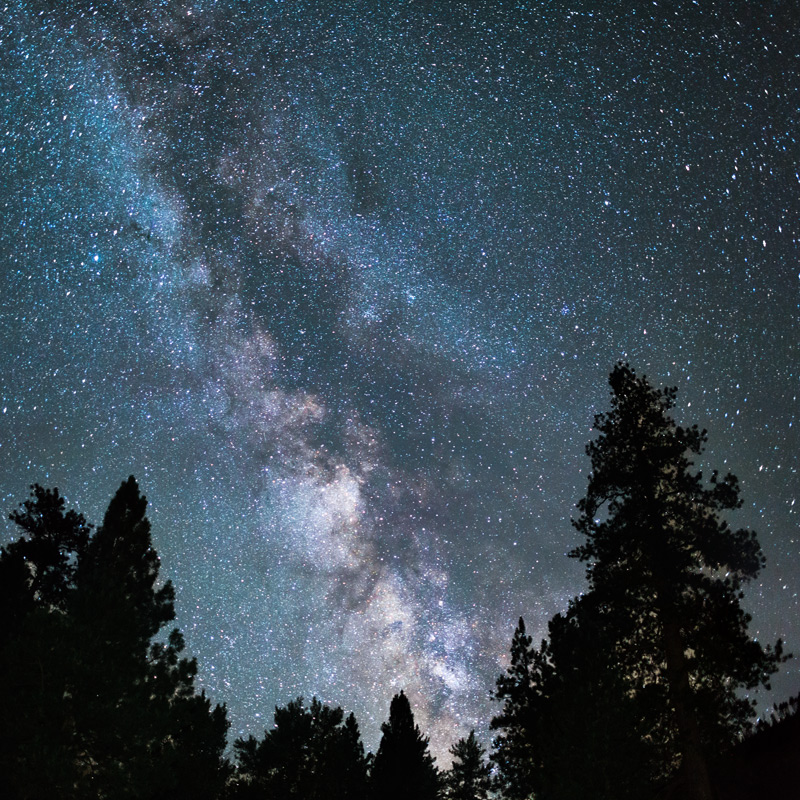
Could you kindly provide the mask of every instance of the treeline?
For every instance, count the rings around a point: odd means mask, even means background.
[[[484,800],[491,795],[520,800],[746,797],[743,764],[751,764],[748,781],[758,785],[759,743],[771,736],[770,786],[796,779],[797,759],[774,760],[775,751],[795,754],[798,744],[797,707],[783,710],[781,721],[749,737],[755,704],[741,690],[766,686],[785,658],[780,643],[765,648],[746,633],[750,619],[740,606],[744,588],[765,563],[754,532],[730,529],[723,513],[740,507],[737,478],[713,472],[707,480],[692,463],[706,444],[706,431],[678,426],[670,416],[677,390],[654,388],[625,364],[617,364],[610,376],[611,410],[594,418],[597,437],[586,447],[592,469],[574,524],[584,540],[570,555],[587,564],[588,589],[549,622],[547,639],[535,646],[521,618],[512,639],[510,668],[498,678],[494,695],[499,705],[489,757],[473,733],[452,745],[452,767],[439,771],[403,691],[392,698],[377,754],[366,754],[355,715],[301,697],[276,710],[274,724],[262,737],[235,740],[232,761],[226,757],[227,714],[195,688],[196,660],[183,657],[184,641],[177,628],[160,640],[175,615],[173,584],[158,582],[159,559],[152,545],[145,501],[133,476],[121,485],[96,531],[75,510],[68,510],[58,490],[33,486],[30,497],[11,516],[21,536],[0,550],[0,679],[5,691],[0,710],[0,796],[14,800],[49,798],[186,798],[214,800]]]
[[[96,532],[75,510],[67,510],[59,490],[32,485],[30,497],[10,517],[22,531],[20,538],[0,549],[0,679],[5,691],[0,710],[0,796],[12,800],[67,798],[174,799],[196,800],[278,798],[313,800],[357,800],[410,797],[433,800],[445,793],[454,798],[487,797],[490,770],[474,733],[451,748],[455,759],[450,771],[439,772],[403,691],[393,698],[377,754],[366,754],[355,717],[313,699],[307,708],[301,697],[276,710],[274,724],[262,737],[234,741],[235,764],[226,759],[227,711],[194,689],[197,661],[183,657],[184,641],[177,627],[161,642],[154,640],[174,618],[174,588],[169,581],[158,589],[159,559],[152,545],[145,501],[133,476],[121,485]]]
[[[145,499],[131,477],[113,497],[100,527],[94,532],[81,514],[66,509],[58,490],[33,486],[30,498],[10,516],[24,535],[0,551],[0,600],[2,613],[0,679],[5,692],[0,708],[0,795],[7,798],[216,798],[222,793],[230,770],[223,757],[227,732],[226,711],[195,690],[196,661],[182,657],[183,637],[175,628],[162,643],[153,639],[175,617],[173,585],[169,582],[158,588],[159,559],[152,546]]]

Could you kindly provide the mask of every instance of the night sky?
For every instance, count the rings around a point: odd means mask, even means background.
[[[375,749],[392,694],[404,688],[441,764],[451,743],[475,726],[483,738],[496,705],[489,698],[521,613],[538,640],[550,617],[585,587],[583,567],[564,555],[580,541],[569,520],[585,490],[593,415],[609,407],[608,372],[622,358],[656,383],[679,386],[677,421],[709,428],[706,465],[739,475],[744,504],[731,523],[756,529],[769,564],[745,594],[754,636],[800,653],[800,102],[800,15],[794,2],[334,2],[202,0],[198,2],[31,2],[0,5],[0,504],[6,513],[24,499],[32,482],[56,487],[94,523],[123,479],[134,473],[146,495],[163,576],[176,584],[178,622],[200,664],[200,685],[229,708],[232,738],[270,726],[274,707],[302,695],[355,711],[368,747]],[[763,708],[800,690],[800,657],[759,701]]]

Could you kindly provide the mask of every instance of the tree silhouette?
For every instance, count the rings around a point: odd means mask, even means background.
[[[449,751],[454,758],[451,768],[445,775],[444,780],[447,800],[484,800],[488,799],[491,782],[490,777],[491,768],[485,760],[485,750],[476,739],[474,729],[467,738],[462,738],[451,747]]]
[[[498,786],[506,798],[517,800],[533,795],[560,800],[579,800],[588,796],[600,800],[634,800],[651,794],[651,781],[656,754],[646,740],[647,730],[641,723],[640,708],[631,702],[624,679],[607,656],[613,644],[590,596],[585,596],[572,602],[567,613],[554,616],[548,627],[548,638],[535,648],[521,618],[513,638],[510,668],[498,679],[495,698],[503,702],[502,712],[492,720],[492,728],[499,732],[493,742],[492,760],[497,764]]]
[[[58,787],[74,783],[79,750],[74,733],[74,700],[71,689],[76,655],[73,621],[66,613],[74,594],[77,557],[85,550],[90,530],[84,518],[75,512],[65,510],[65,502],[58,492],[33,484],[30,498],[9,516],[22,532],[22,537],[0,549],[0,680],[4,688],[3,702],[0,706],[0,794],[9,798],[58,796]]]
[[[428,747],[429,739],[423,736],[415,722],[408,699],[402,691],[391,700],[389,720],[382,725],[382,737],[371,774],[370,795],[375,800],[433,800],[439,797],[440,791],[439,773]]]
[[[212,709],[206,696],[194,694],[195,661],[179,658],[184,645],[180,631],[174,630],[165,644],[151,640],[174,615],[172,585],[157,588],[159,561],[151,542],[145,499],[132,476],[113,497],[100,529],[91,538],[84,517],[66,509],[58,491],[32,487],[32,496],[11,518],[23,530],[23,536],[0,552],[0,576],[12,576],[2,593],[5,644],[0,651],[0,675],[9,694],[0,711],[0,779],[5,797],[136,797],[212,798],[216,796],[227,776],[223,754],[227,725],[225,708]]]
[[[109,504],[101,526],[88,544],[85,555],[79,562],[78,578],[83,596],[93,603],[103,602],[102,615],[96,605],[91,612],[100,637],[113,638],[117,653],[124,649],[134,658],[141,658],[151,639],[168,622],[174,619],[174,589],[170,580],[156,590],[160,564],[158,556],[152,545],[149,521],[146,516],[147,499],[140,493],[137,482],[132,476],[123,482]]]
[[[260,742],[251,736],[247,739],[237,739],[234,746],[238,764],[237,777],[232,793],[235,798],[262,798],[316,800],[364,800],[366,794],[368,762],[354,715],[350,714],[345,720],[341,707],[333,709],[314,698],[309,708],[305,708],[301,697],[284,707],[275,709],[275,723]]]
[[[754,704],[737,691],[766,684],[781,658],[780,641],[775,651],[764,649],[746,634],[750,617],[741,609],[742,586],[757,575],[765,562],[754,532],[731,529],[720,513],[740,507],[738,482],[732,474],[721,477],[715,470],[707,483],[690,459],[701,454],[708,436],[696,426],[682,428],[667,414],[675,405],[676,388],[654,389],[627,365],[619,363],[610,374],[611,410],[594,418],[599,437],[586,447],[592,466],[586,495],[578,505],[580,514],[573,524],[587,541],[570,554],[586,563],[590,591],[604,610],[609,629],[617,631],[614,657],[624,668],[632,694],[661,704],[663,725],[658,733],[663,747],[680,762],[686,798],[711,798],[712,792],[705,763],[705,751],[733,741],[746,725]]]
[[[503,712],[492,720],[491,728],[502,732],[493,740],[492,760],[498,765],[500,787],[504,796],[512,800],[524,800],[539,788],[541,772],[546,756],[541,745],[542,722],[544,717],[538,701],[545,693],[545,686],[552,670],[547,660],[544,641],[540,652],[532,648],[532,638],[527,634],[524,620],[520,618],[512,639],[510,664],[505,675],[498,677],[495,698],[504,703]]]
[[[611,410],[594,418],[599,437],[586,447],[593,466],[586,496],[580,501],[575,526],[587,540],[570,554],[586,563],[590,590],[549,623],[548,639],[534,649],[521,621],[514,636],[510,669],[498,680],[496,696],[505,705],[492,725],[499,732],[493,755],[510,798],[523,798],[534,792],[558,798],[646,796],[648,784],[676,774],[682,797],[707,799],[713,794],[705,759],[731,745],[747,726],[754,705],[738,690],[765,685],[782,658],[781,645],[764,649],[746,634],[750,619],[740,606],[743,586],[759,573],[764,561],[755,533],[731,529],[721,515],[740,506],[737,478],[713,473],[707,482],[690,460],[703,452],[706,431],[679,427],[668,414],[675,402],[676,389],[654,389],[626,364],[618,364],[611,374]]]
[[[31,488],[31,497],[22,503],[21,508],[11,513],[10,518],[26,535],[2,548],[2,561],[7,568],[17,569],[24,564],[24,582],[29,603],[49,608],[65,609],[68,595],[73,588],[78,559],[84,552],[89,539],[90,529],[83,516],[73,510],[65,511],[65,499],[59,495],[58,489],[48,490],[35,483]]]

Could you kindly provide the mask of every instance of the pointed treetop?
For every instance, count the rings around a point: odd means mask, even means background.
[[[133,475],[130,475],[127,481],[123,481],[110,503],[103,520],[103,527],[114,524],[118,525],[126,523],[131,525],[138,524],[145,525],[149,532],[149,522],[145,516],[147,501],[146,497],[140,493],[139,486]]]

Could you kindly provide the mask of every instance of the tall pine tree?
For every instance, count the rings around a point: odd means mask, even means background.
[[[731,529],[722,514],[740,506],[736,477],[714,473],[706,481],[692,461],[704,451],[706,431],[678,426],[669,414],[675,403],[676,389],[655,389],[625,364],[618,364],[611,374],[611,410],[594,418],[599,436],[586,447],[592,466],[586,496],[580,501],[575,526],[586,538],[570,555],[586,562],[589,591],[572,602],[568,611],[550,621],[547,639],[535,649],[521,622],[515,634],[509,671],[499,679],[496,695],[505,705],[492,726],[499,731],[493,756],[510,798],[526,798],[532,793],[554,798],[647,796],[651,785],[672,776],[683,797],[706,800],[713,796],[706,760],[733,743],[747,726],[754,706],[739,690],[766,685],[782,659],[781,645],[764,649],[746,633],[750,619],[740,606],[745,584],[757,575],[765,562],[754,532]]]
[[[168,581],[159,587],[160,558],[152,545],[149,521],[146,516],[147,502],[133,476],[123,482],[108,507],[102,523],[78,563],[75,617],[82,634],[82,645],[93,657],[82,666],[76,692],[82,727],[89,738],[85,771],[93,786],[104,786],[107,793],[119,797],[154,797],[167,793],[173,797],[214,797],[222,787],[227,771],[223,756],[227,723],[224,707],[212,709],[207,697],[195,694],[196,660],[181,658],[185,640],[175,628],[165,644],[152,640],[175,616],[173,585]]]
[[[382,725],[382,737],[371,774],[370,795],[373,800],[436,800],[440,795],[440,776],[428,747],[429,739],[422,734],[414,719],[406,694],[402,691],[391,700],[389,720]]]
[[[707,756],[742,732],[752,712],[752,704],[738,690],[765,685],[781,659],[781,646],[765,650],[746,633],[750,618],[740,606],[743,585],[757,576],[765,561],[753,531],[731,529],[722,514],[740,507],[738,480],[731,474],[720,477],[716,470],[706,482],[692,460],[702,453],[708,436],[696,426],[681,428],[669,414],[675,403],[675,388],[655,389],[627,365],[619,363],[610,374],[611,410],[594,418],[599,437],[586,447],[592,466],[586,495],[580,502],[575,527],[587,540],[570,555],[586,563],[590,592],[602,608],[610,629],[628,633],[616,639],[615,657],[625,668],[630,690],[641,699],[658,693],[664,725],[658,733],[666,751],[681,765],[684,797],[707,800],[713,796],[706,765]]]
[[[526,800],[541,786],[541,772],[546,756],[541,745],[542,719],[541,699],[545,694],[545,684],[550,672],[543,643],[541,652],[532,647],[532,637],[527,633],[524,620],[520,618],[512,639],[510,664],[505,674],[498,678],[495,698],[503,703],[503,711],[491,720],[492,729],[500,732],[493,741],[492,759],[498,767],[498,783],[504,797],[510,800]]]
[[[491,786],[490,774],[491,770],[489,765],[485,760],[485,751],[476,738],[473,729],[467,738],[462,738],[450,748],[450,752],[453,757],[452,767],[446,773],[444,779],[447,800],[487,800]]]

